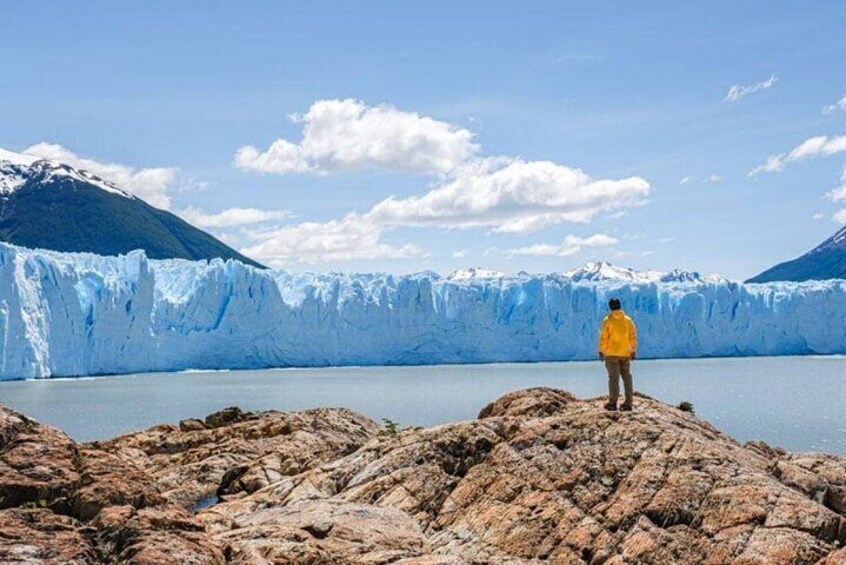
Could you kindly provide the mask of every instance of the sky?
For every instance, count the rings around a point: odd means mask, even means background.
[[[157,206],[176,213],[265,264],[295,271],[449,272],[471,266],[505,271],[554,272],[597,259],[639,269],[687,269],[744,279],[813,248],[846,221],[846,5],[842,2],[521,2],[104,2],[0,2],[3,25],[0,59],[0,148],[58,159],[102,174]]]

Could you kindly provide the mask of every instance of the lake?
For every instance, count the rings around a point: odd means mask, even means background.
[[[189,417],[199,417],[233,404],[247,410],[296,410],[324,406],[346,406],[378,420],[389,418],[402,424],[426,426],[474,418],[484,405],[509,391],[536,386],[563,388],[583,398],[606,394],[606,380],[603,367],[598,361],[557,363],[425,366],[407,367],[360,367],[213,372],[154,373],[90,378],[0,382],[0,402],[45,423],[55,425],[79,441],[99,439]],[[672,405],[684,400],[692,402],[697,414],[740,441],[758,439],[795,451],[822,451],[846,455],[846,356],[700,359],[648,360],[634,362],[635,389]]]

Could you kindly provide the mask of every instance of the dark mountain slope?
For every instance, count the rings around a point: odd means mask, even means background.
[[[846,279],[846,225],[837,232],[818,246],[807,253],[797,258],[777,265],[746,281],[757,283],[776,281],[798,281],[836,279]]]
[[[169,212],[155,208],[95,176],[54,162],[38,161],[28,164],[0,162],[0,175],[6,174],[6,189],[0,193],[0,240],[26,247],[75,252],[91,252],[103,255],[116,255],[143,248],[148,257],[156,259],[177,258],[194,260],[218,258],[239,260],[247,264],[262,267],[258,263],[244,256],[207,233],[196,228]]]

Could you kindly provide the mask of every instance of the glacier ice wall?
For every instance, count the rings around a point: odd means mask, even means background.
[[[641,357],[686,357],[846,352],[846,281],[746,285],[724,281],[635,282],[631,281],[577,281],[562,275],[455,280],[428,273],[407,276],[326,274],[305,275],[255,269],[233,261],[190,262],[180,260],[152,261],[140,251],[117,257],[37,251],[0,243],[0,380],[167,370],[342,365],[411,364],[589,359],[595,357],[597,329],[611,295],[619,296],[639,328]]]

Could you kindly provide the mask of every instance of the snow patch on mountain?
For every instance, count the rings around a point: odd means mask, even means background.
[[[506,275],[499,271],[470,267],[472,268],[456,270],[446,278],[451,281],[462,281],[486,279],[496,279],[505,277]]]
[[[19,189],[30,180],[41,182],[49,182],[58,177],[65,177],[91,184],[103,190],[129,198],[136,198],[132,195],[121,189],[116,185],[88,171],[78,169],[59,162],[45,159],[35,156],[11,152],[0,148],[0,196],[8,195]]]
[[[667,272],[663,272],[655,270],[639,271],[623,267],[619,267],[603,261],[593,261],[563,273],[565,277],[575,281],[626,281],[642,283],[669,282],[700,282],[717,284],[729,281],[717,275],[702,275],[697,272],[677,269]]]

